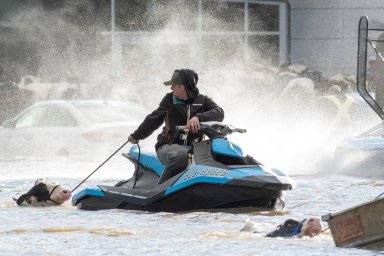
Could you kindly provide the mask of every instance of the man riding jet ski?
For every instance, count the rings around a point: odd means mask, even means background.
[[[128,141],[134,144],[150,135],[165,122],[162,133],[158,135],[158,140],[156,146],[156,155],[152,153],[141,153],[139,145],[131,147],[129,154],[123,154],[129,159],[136,164],[136,173],[130,180],[120,182],[113,187],[103,186],[93,190],[85,190],[74,196],[73,203],[82,209],[102,209],[111,208],[134,209],[153,211],[180,211],[215,208],[225,208],[249,206],[265,208],[273,208],[283,200],[283,190],[291,189],[293,184],[291,180],[278,170],[268,170],[250,156],[244,156],[241,150],[237,145],[226,140],[228,134],[245,130],[233,128],[217,122],[223,121],[224,115],[223,110],[210,98],[200,93],[196,86],[199,77],[194,71],[185,69],[175,71],[170,81],[164,82],[165,85],[171,85],[172,92],[165,95],[158,108],[148,115],[135,132],[129,136]],[[200,123],[207,121],[217,121],[213,125]],[[203,141],[203,135],[207,135],[210,139]]]
[[[267,168],[248,155],[244,155],[239,146],[227,140],[226,136],[235,132],[245,132],[245,130],[236,128],[216,122],[200,124],[200,131],[209,138],[193,145],[190,151],[187,168],[159,184],[159,180],[163,173],[165,168],[153,152],[142,152],[137,144],[131,147],[128,154],[122,154],[136,165],[135,175],[131,179],[120,181],[114,186],[99,185],[95,188],[87,188],[74,195],[71,201],[80,209],[91,210],[110,209],[114,208],[132,210],[141,210],[155,212],[173,212],[197,210],[238,208],[273,209],[284,207],[284,200],[285,191],[295,188],[295,182],[279,170]]]
[[[165,165],[165,169],[160,178],[159,184],[185,169],[188,164],[188,154],[184,146],[191,146],[193,142],[201,141],[203,135],[198,133],[201,121],[217,121],[221,122],[224,118],[224,111],[210,98],[201,94],[196,86],[198,81],[198,76],[193,70],[187,69],[175,70],[171,80],[164,82],[164,85],[170,85],[172,92],[165,95],[158,108],[148,115],[134,133],[130,135],[128,141],[136,145],[139,140],[147,138],[150,135],[165,122],[162,133],[158,135],[158,139],[155,146],[158,158]],[[189,132],[184,133],[175,127],[185,125]]]

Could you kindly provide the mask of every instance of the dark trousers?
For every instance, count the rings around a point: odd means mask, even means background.
[[[188,153],[186,148],[180,145],[176,144],[170,144],[172,145],[165,144],[158,149],[157,152],[158,159],[166,166],[158,182],[158,185],[162,183],[166,180],[181,172],[185,170],[188,165]]]

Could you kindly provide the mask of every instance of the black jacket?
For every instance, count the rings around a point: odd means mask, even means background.
[[[173,104],[173,94],[171,93],[166,94],[159,105],[159,107],[150,114],[144,120],[132,135],[135,140],[141,140],[146,138],[149,136],[165,122],[162,133],[158,135],[157,142],[155,146],[156,150],[161,146],[165,144],[178,144],[183,145],[184,141],[180,137],[181,131],[176,130],[176,126],[185,125],[187,124],[188,112],[188,108],[190,108],[190,118],[197,116],[201,122],[208,121],[217,121],[221,122],[224,118],[224,110],[216,104],[212,99],[207,96],[200,94],[198,89],[196,86],[198,80],[198,76],[194,71],[187,69],[181,69],[180,72],[186,86],[188,96],[188,100],[182,102],[185,104]],[[189,133],[187,140],[187,145],[191,145],[195,139],[200,140],[203,136],[199,133],[195,134]]]
[[[292,219],[289,219],[285,221],[284,224],[278,226],[276,230],[267,234],[266,237],[292,237],[297,235],[300,234],[302,226],[306,219],[305,219],[300,222],[296,220]]]

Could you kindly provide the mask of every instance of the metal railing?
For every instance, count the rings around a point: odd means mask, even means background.
[[[375,100],[372,96],[367,89],[367,67],[368,45],[373,49],[375,53],[378,58],[378,61],[384,64],[384,60],[383,55],[379,50],[376,44],[376,47],[373,42],[377,44],[384,41],[384,40],[376,40],[371,38],[369,31],[384,31],[384,29],[373,28],[369,28],[368,17],[364,16],[360,18],[358,32],[358,43],[357,66],[357,89],[359,93],[363,98],[369,105],[379,116],[384,121],[384,111],[382,107],[384,104],[384,80],[376,84],[375,95]],[[377,70],[378,65],[376,65],[376,74],[384,72],[384,70]]]

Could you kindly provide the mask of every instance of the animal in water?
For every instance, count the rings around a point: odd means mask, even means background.
[[[300,238],[305,236],[312,237],[319,235],[323,231],[323,227],[320,219],[316,217],[310,217],[300,221],[292,219],[288,219],[282,224],[278,225],[275,230],[270,232],[265,235],[267,237],[294,237],[296,236]],[[247,221],[244,228],[240,231],[244,231],[258,233],[255,229],[256,223],[251,221]]]
[[[64,188],[52,181],[45,179],[37,179],[33,187],[26,193],[21,195],[18,199],[14,199],[18,205],[44,206],[49,206],[60,205],[64,203],[70,199],[72,195],[70,189]]]

